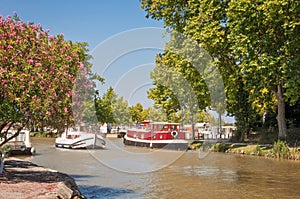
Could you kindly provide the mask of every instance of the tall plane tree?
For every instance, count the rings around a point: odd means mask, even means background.
[[[142,1],[142,8],[147,11],[147,17],[151,17],[158,20],[163,20],[166,27],[190,36],[200,44],[204,49],[208,51],[222,75],[225,84],[227,99],[227,110],[237,117],[238,120],[245,120],[239,124],[247,125],[256,112],[262,113],[276,105],[278,114],[277,118],[279,131],[278,138],[285,139],[287,131],[285,116],[285,103],[295,104],[299,98],[299,45],[299,19],[300,11],[299,1],[293,0],[285,0],[281,1],[271,0],[262,1],[240,0],[224,1],[216,0],[184,1],[162,0],[146,0]],[[247,126],[244,131],[250,130]]]

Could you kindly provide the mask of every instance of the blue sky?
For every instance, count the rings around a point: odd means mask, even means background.
[[[66,39],[74,41],[84,41],[88,42],[91,50],[99,43],[108,38],[114,35],[127,30],[135,28],[148,27],[163,27],[163,22],[159,22],[154,20],[145,18],[146,12],[140,8],[140,4],[139,0],[58,0],[53,0],[49,1],[43,0],[0,0],[0,13],[2,16],[13,15],[14,10],[18,14],[23,21],[29,21],[43,25],[44,29],[49,29],[53,35],[64,33]]]

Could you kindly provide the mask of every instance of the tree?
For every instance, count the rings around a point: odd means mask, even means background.
[[[88,61],[92,58],[88,53],[88,47],[87,49],[88,44],[85,42],[77,43],[73,44],[74,50],[78,55],[79,59],[82,60],[83,66],[79,69],[76,77],[76,81],[73,88],[72,97],[72,110],[74,118],[75,125],[95,125],[98,121],[96,116],[95,107],[95,100],[96,88],[95,90],[96,85],[94,81],[98,80],[103,83],[104,79],[98,75],[91,72],[92,64]]]
[[[131,117],[131,120],[136,123],[138,123],[144,120],[148,119],[149,115],[148,116],[148,111],[144,110],[143,106],[139,103],[137,103],[137,104],[129,108],[129,112]]]
[[[130,122],[130,115],[129,111],[128,102],[123,100],[123,97],[119,97],[121,98],[117,98],[117,100],[112,105],[112,110],[114,119],[114,123],[118,125],[125,124],[129,124]]]
[[[66,124],[70,124],[74,123],[72,112],[72,92],[79,69],[84,68],[82,61],[77,52],[78,45],[65,41],[63,35],[54,36],[49,34],[49,31],[45,31],[42,26],[31,23],[27,24],[18,20],[18,17],[11,18],[11,17],[4,18],[0,15],[0,107],[0,132],[4,140],[0,145],[4,144],[11,139],[19,134],[20,130],[25,127],[29,127],[34,124],[40,127],[48,126],[60,129]],[[7,138],[7,126],[11,127],[15,126],[17,130],[13,137]]]
[[[249,122],[258,114],[263,115],[265,111],[276,105],[278,114],[277,118],[279,131],[278,135],[280,139],[285,139],[286,135],[285,112],[285,103],[295,104],[299,98],[299,52],[299,17],[300,9],[299,2],[294,0],[287,0],[279,1],[273,0],[253,2],[249,0],[233,1],[208,0],[192,1],[153,0],[149,1],[142,1],[142,8],[147,11],[147,17],[151,17],[158,20],[163,20],[166,27],[189,36],[200,44],[210,55],[214,59],[214,63],[220,72],[224,80],[227,99],[227,111],[231,114],[236,116],[245,131],[249,129]]]
[[[167,121],[167,117],[166,114],[162,108],[149,107],[147,110],[148,110],[149,116],[149,120],[154,121]]]
[[[285,112],[285,103],[294,104],[299,100],[299,62],[300,58],[299,51],[300,41],[299,37],[300,25],[299,21],[300,5],[298,1],[288,0],[279,1],[273,0],[255,2],[247,0],[241,1],[230,1],[228,11],[228,26],[230,30],[229,39],[233,41],[231,48],[234,52],[238,62],[238,66],[243,73],[242,76],[244,81],[247,82],[246,86],[250,92],[253,106],[260,109],[261,113],[274,104],[277,104],[277,111],[278,135],[279,139],[286,140],[287,130]]]
[[[114,91],[112,87],[109,87],[106,92],[103,96],[102,98],[98,96],[95,100],[96,113],[98,121],[99,122],[103,124],[106,123],[113,123],[115,122],[113,113],[112,106],[117,100],[117,95]]]
[[[205,110],[208,106],[220,113],[224,113],[225,107],[225,99],[223,79],[220,73],[221,66],[226,66],[220,60],[220,53],[225,54],[224,48],[219,48],[221,43],[225,43],[224,38],[226,27],[221,24],[225,19],[223,14],[226,4],[219,1],[218,3],[209,1],[172,1],[168,0],[158,1],[142,1],[142,6],[147,12],[147,17],[152,17],[159,20],[164,20],[165,26],[178,32],[171,37],[171,40],[165,48],[165,52],[163,56],[164,65],[170,66],[172,71],[175,69],[191,84],[187,86],[192,88],[194,95],[198,100],[193,107],[190,102],[188,106],[181,106],[181,112],[184,113],[190,112],[189,118],[191,123],[195,122],[194,115],[201,110]],[[208,15],[206,11],[212,7],[213,3],[215,12],[214,14]],[[185,96],[192,92],[186,92],[180,96]],[[193,97],[187,98],[192,99]]]
[[[99,122],[103,124],[106,123],[116,124],[117,125],[126,124],[130,123],[130,115],[129,111],[128,102],[123,100],[123,96],[119,98],[112,87],[109,87],[102,97],[98,96],[96,96],[95,101],[95,108],[98,121]]]

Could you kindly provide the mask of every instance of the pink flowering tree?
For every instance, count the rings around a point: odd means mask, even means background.
[[[76,78],[80,77],[80,83],[76,85],[77,94],[83,93],[79,91],[84,87],[85,91],[83,94],[90,95],[93,85],[87,76],[88,70],[83,63],[85,61],[84,50],[81,45],[75,44],[69,41],[65,41],[62,34],[56,36],[50,35],[48,30],[44,30],[40,25],[36,25],[32,23],[25,23],[14,18],[8,17],[4,18],[0,15],[0,134],[2,138],[1,146],[11,139],[7,139],[7,130],[13,126],[17,129],[14,137],[18,135],[21,129],[34,126],[39,127],[50,127],[58,129],[62,129],[73,124],[74,120],[72,109],[72,91],[76,82]],[[75,106],[79,105],[78,98],[74,102]],[[77,108],[78,111],[82,111],[82,108]],[[76,115],[77,119],[81,117]]]

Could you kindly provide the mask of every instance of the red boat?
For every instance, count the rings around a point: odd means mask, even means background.
[[[124,144],[126,145],[143,147],[154,148],[159,148],[175,150],[188,150],[188,142],[185,138],[185,134],[180,127],[179,123],[156,122],[152,123],[145,121],[147,122],[142,122],[140,126],[132,129],[128,129],[126,134],[123,139]]]

